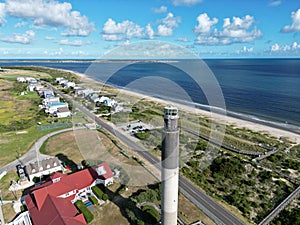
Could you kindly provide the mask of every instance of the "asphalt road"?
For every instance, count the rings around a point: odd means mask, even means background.
[[[231,213],[216,202],[210,197],[200,190],[193,184],[182,176],[179,176],[179,183],[181,192],[191,201],[199,208],[209,216],[214,222],[218,224],[231,225],[243,225],[244,223],[242,222]],[[121,141],[130,148],[138,153],[142,157],[157,168],[160,169],[160,160],[155,157],[144,148],[133,141],[114,128],[109,124],[97,117],[92,113],[84,107],[80,105],[69,97],[64,94],[53,86],[49,84],[48,85],[52,88],[65,99],[72,102],[74,107],[82,112],[95,121],[98,125],[107,130],[114,135]]]

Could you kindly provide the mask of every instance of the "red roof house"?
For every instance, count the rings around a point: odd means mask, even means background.
[[[56,172],[51,175],[48,181],[30,190],[30,194],[27,195],[25,201],[34,225],[77,225],[86,224],[83,215],[79,213],[74,205],[72,204],[78,200],[83,200],[88,198],[86,197],[92,194],[91,186],[102,183],[106,186],[112,183],[114,175],[109,166],[106,162],[94,167],[82,170],[78,172],[68,175]]]

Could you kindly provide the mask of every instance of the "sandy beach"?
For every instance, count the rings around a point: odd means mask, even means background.
[[[200,109],[185,105],[176,103],[170,101],[164,100],[149,96],[134,92],[114,87],[112,88],[118,89],[120,94],[123,93],[126,95],[134,96],[139,99],[146,98],[152,101],[158,102],[164,105],[172,105],[176,106],[180,110],[182,110],[186,112],[190,112],[205,116],[209,118],[213,118],[217,122],[222,123],[226,125],[232,125],[235,127],[248,129],[256,132],[260,132],[267,133],[277,138],[284,137],[297,144],[300,144],[300,135],[289,131],[269,126],[262,124],[236,118],[225,114],[223,115],[214,113]],[[63,70],[77,75],[82,83],[98,83],[100,87],[104,85],[101,82],[94,80],[88,77],[84,74],[68,70]],[[110,85],[104,84],[108,86]]]

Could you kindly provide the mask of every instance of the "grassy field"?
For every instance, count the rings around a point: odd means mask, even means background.
[[[59,154],[63,154],[68,157],[69,160],[73,161],[76,165],[81,165],[81,163],[84,159],[80,152],[77,144],[75,138],[74,133],[72,130],[71,132],[67,132],[53,136],[46,141],[42,151],[41,149],[41,153],[53,156],[55,156]]]
[[[59,123],[67,120],[63,119],[59,120],[51,118],[43,113],[43,110],[39,109],[38,105],[40,104],[41,99],[36,92],[26,92],[25,96],[19,94],[26,89],[26,84],[16,83],[16,77],[21,76],[27,77],[28,76],[35,77],[41,79],[47,79],[52,76],[43,72],[38,72],[14,69],[12,69],[5,72],[0,72],[0,140],[0,167],[1,167],[16,159],[26,153],[34,144],[39,138],[55,130],[39,131],[37,128],[37,122],[41,122],[43,125],[52,124],[55,120]]]

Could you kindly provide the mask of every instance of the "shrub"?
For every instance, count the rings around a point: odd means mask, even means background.
[[[107,201],[108,199],[108,195],[107,194],[103,194],[102,199],[102,200]]]
[[[147,132],[138,132],[134,134],[135,136],[136,137],[141,140],[143,140],[148,139],[150,135],[149,131],[145,131]]]
[[[93,204],[93,205],[97,205],[98,204],[98,200],[93,196],[92,196],[89,198],[90,200]]]
[[[27,209],[26,205],[21,205],[20,208],[21,212],[23,212],[27,210]]]
[[[104,194],[104,192],[97,186],[93,186],[92,189],[93,193],[100,199],[102,199],[102,198]]]
[[[90,223],[94,218],[93,214],[89,211],[81,200],[79,200],[75,202],[75,205],[80,212],[83,213],[84,216],[87,223]]]
[[[145,213],[144,218],[145,216],[145,220],[146,220],[150,223],[156,223],[160,221],[160,215],[158,211],[152,206],[147,205],[142,207],[142,211]]]

